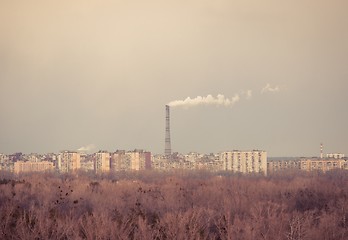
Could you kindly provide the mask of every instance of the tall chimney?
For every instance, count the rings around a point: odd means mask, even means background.
[[[165,106],[166,110],[166,118],[165,135],[165,156],[170,156],[171,154],[171,147],[170,130],[170,109],[169,105],[167,105]]]

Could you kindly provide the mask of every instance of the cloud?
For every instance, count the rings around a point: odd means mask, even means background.
[[[268,83],[267,84],[263,89],[262,87],[261,93],[270,92],[279,92],[280,90],[279,86],[270,87],[272,86]]]

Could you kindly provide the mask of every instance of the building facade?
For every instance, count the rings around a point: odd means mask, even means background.
[[[127,152],[123,150],[117,150],[117,151],[111,154],[110,165],[112,171],[119,171],[136,170],[136,171],[140,170],[151,169],[152,167],[152,159],[151,152],[140,150],[129,151]]]
[[[328,158],[341,159],[342,159],[346,156],[345,155],[341,153],[330,153],[326,154],[327,159]]]
[[[224,152],[220,153],[220,160],[222,163],[222,170],[244,173],[261,173],[267,176],[267,152],[259,150],[247,151],[241,151],[235,150],[233,151]]]
[[[290,160],[272,160],[268,161],[268,171],[270,174],[279,171],[299,170],[308,171],[320,171],[324,172],[336,169],[343,169],[348,170],[348,164],[346,159],[342,158],[325,158],[315,157],[313,158],[302,158]]]
[[[130,170],[140,170],[151,169],[151,154],[152,153],[141,150],[133,150],[135,151],[130,151],[125,154],[128,156],[130,163]]]
[[[60,153],[58,157],[58,168],[59,172],[65,173],[72,172],[79,170],[81,166],[80,161],[80,153],[76,152],[68,151],[64,151]]]
[[[274,173],[279,171],[294,170],[300,170],[301,168],[301,161],[298,159],[293,159],[289,160],[268,160],[267,163],[267,169],[268,174]]]
[[[54,168],[53,162],[45,161],[38,162],[26,161],[18,161],[14,163],[14,173],[19,174],[17,173],[31,172],[35,172],[52,171]]]
[[[99,173],[100,172],[106,172],[110,171],[110,153],[109,153],[105,151],[100,151],[96,153],[95,156],[94,168],[95,172]]]
[[[128,154],[127,156],[125,150],[117,150],[116,152],[112,153],[111,152],[110,165],[111,171],[125,171],[129,169],[130,167],[130,162]]]
[[[300,162],[300,169],[306,171],[322,171],[324,172],[336,169],[345,169],[345,162],[347,162],[343,159],[337,159],[333,158],[329,159],[313,158],[314,159],[301,159]]]

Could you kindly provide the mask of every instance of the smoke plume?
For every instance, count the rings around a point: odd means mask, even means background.
[[[221,94],[219,94],[215,97],[214,97],[210,94],[205,97],[197,96],[198,97],[191,99],[193,98],[188,97],[184,100],[176,100],[172,101],[167,104],[171,107],[183,107],[187,108],[196,106],[201,105],[208,105],[225,106],[225,107],[234,105],[236,103],[240,100],[240,98],[239,94],[236,94],[231,98],[230,99]]]
[[[88,144],[90,145],[79,147],[81,148],[77,149],[77,151],[84,152],[89,152],[96,148],[94,144]]]
[[[251,99],[252,95],[252,90],[246,90],[248,91],[243,91],[242,93],[245,97],[247,99]]]
[[[269,83],[261,90],[261,93],[270,92],[278,92],[280,90],[279,86],[271,87]]]

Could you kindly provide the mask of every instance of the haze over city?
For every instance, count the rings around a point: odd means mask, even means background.
[[[330,152],[348,153],[347,102],[348,78],[348,2],[339,0],[299,1],[234,1],[181,1],[47,1],[1,1],[0,9],[0,153],[27,152],[56,152],[66,149],[108,150],[141,148],[157,153],[164,153],[165,104],[171,105],[171,129],[172,151],[184,153],[194,151],[205,153],[236,149],[266,149],[269,156],[318,156],[320,142]]]

